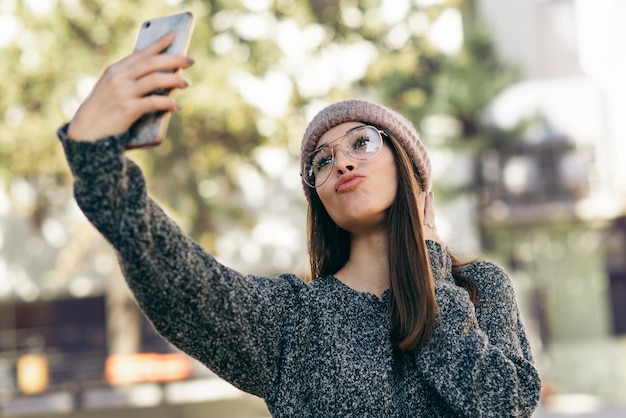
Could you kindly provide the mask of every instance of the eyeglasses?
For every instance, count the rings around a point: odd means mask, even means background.
[[[328,143],[323,145],[308,155],[304,160],[304,166],[301,175],[305,183],[312,188],[317,188],[324,184],[328,179],[336,162],[334,151],[335,145],[331,145],[338,141],[342,151],[345,155],[357,160],[369,160],[378,156],[382,150],[383,142],[381,134],[386,136],[385,132],[372,126],[358,126],[351,129],[344,135]]]

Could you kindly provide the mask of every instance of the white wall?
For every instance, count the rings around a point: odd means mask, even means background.
[[[579,75],[581,74],[578,57],[578,44],[575,14],[575,3],[571,0],[564,0],[548,2],[538,2],[531,0],[476,0],[478,13],[493,33],[503,58],[522,67],[525,77],[530,79]]]

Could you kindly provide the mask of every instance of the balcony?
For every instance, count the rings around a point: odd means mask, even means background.
[[[538,142],[519,142],[507,143],[496,149],[487,150],[478,156],[475,163],[476,182],[479,190],[478,201],[482,220],[486,226],[512,226],[533,225],[579,218],[579,203],[590,196],[595,180],[595,167],[594,148],[590,145],[577,145],[563,136],[549,136]]]

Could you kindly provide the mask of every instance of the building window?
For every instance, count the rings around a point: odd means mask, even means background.
[[[626,335],[626,216],[622,216],[615,220],[612,226],[609,230],[605,241],[606,259],[606,268],[609,279],[609,285],[613,330],[616,335]]]

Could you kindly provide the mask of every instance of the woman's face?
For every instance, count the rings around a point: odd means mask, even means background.
[[[379,155],[369,160],[360,160],[349,157],[341,150],[340,141],[332,143],[334,147],[335,164],[327,181],[316,189],[319,196],[326,210],[335,223],[344,230],[354,234],[384,227],[385,212],[394,201],[397,189],[397,175],[396,164],[391,150],[383,135],[383,146]],[[335,140],[345,135],[347,131],[358,126],[363,126],[362,122],[346,122],[332,128],[321,136],[316,146],[318,148]]]

